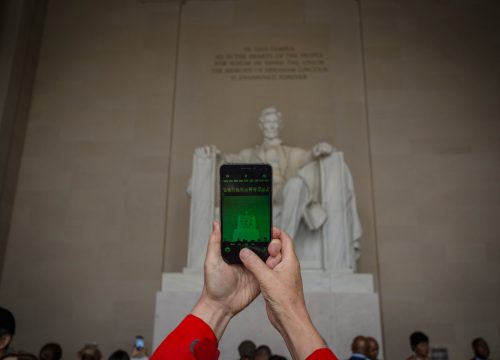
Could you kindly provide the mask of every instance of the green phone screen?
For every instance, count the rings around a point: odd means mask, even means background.
[[[272,184],[271,173],[267,172],[263,170],[259,171],[233,171],[225,174],[221,174],[221,201],[223,230],[221,239],[225,242],[236,244],[253,243],[266,243],[270,242],[271,227],[271,200],[272,193],[271,188]]]

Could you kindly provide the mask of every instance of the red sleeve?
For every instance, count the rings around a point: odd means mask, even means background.
[[[150,360],[167,360],[171,359],[186,360],[217,360],[219,356],[219,352],[217,348],[217,339],[211,328],[202,320],[197,317],[189,314],[164,340],[152,355]]]
[[[308,356],[306,360],[337,360],[337,358],[331,350],[327,348],[322,348],[315,351],[310,355]]]

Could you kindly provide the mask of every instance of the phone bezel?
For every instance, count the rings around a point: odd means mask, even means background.
[[[253,251],[265,262],[269,256],[268,251],[268,246],[272,238],[272,193],[273,189],[272,182],[272,169],[271,165],[264,163],[258,164],[224,164],[220,167],[219,172],[220,205],[221,233],[221,255],[225,262],[231,264],[241,264],[241,261],[239,257],[239,252],[243,247],[247,247]],[[269,185],[270,183],[269,205],[270,209],[269,213],[270,215],[269,219],[270,229],[268,236],[270,240],[267,242],[255,242],[243,245],[238,247],[230,242],[225,242],[222,235],[224,230],[223,217],[223,202],[222,179],[227,174],[241,174],[246,171],[261,174],[267,174],[270,180]],[[226,244],[231,244],[231,250],[235,250],[228,253],[224,251]]]

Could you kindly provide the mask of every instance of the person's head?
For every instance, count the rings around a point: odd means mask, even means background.
[[[356,336],[353,340],[351,347],[352,353],[367,355],[367,341],[365,337],[363,336]]]
[[[261,112],[259,119],[259,125],[263,133],[265,139],[271,140],[279,137],[280,132],[282,128],[282,114],[276,108],[272,107],[268,107]]]
[[[126,351],[122,350],[118,350],[114,352],[109,356],[108,360],[130,360],[130,356],[129,355]]]
[[[417,356],[422,357],[427,357],[429,352],[429,338],[423,333],[419,331],[415,332],[410,335],[410,345],[412,350]]]
[[[283,356],[279,355],[272,355],[269,360],[287,360],[287,358]]]
[[[368,337],[366,338],[367,342],[367,355],[370,360],[377,360],[379,351],[379,346],[377,341],[372,337]]]
[[[0,306],[0,356],[6,353],[15,332],[15,319],[12,313],[8,310]]]
[[[97,345],[91,344],[86,344],[82,349],[78,351],[78,358],[81,360],[101,360],[102,356],[102,354]]]
[[[0,360],[38,360],[36,356],[32,354],[23,352],[16,352],[12,353],[10,353],[4,354],[1,358],[0,356]]]
[[[490,351],[489,346],[486,341],[482,338],[477,338],[472,341],[472,346],[474,353],[475,357],[476,357],[480,359],[488,359],[490,355]]]
[[[60,345],[56,343],[48,343],[42,347],[39,353],[39,359],[42,360],[60,360],[62,357],[62,349]]]
[[[271,355],[271,351],[269,347],[265,345],[261,345],[257,348],[256,352],[256,356],[255,359],[258,360],[269,360],[272,354]]]
[[[246,341],[241,342],[239,346],[238,345],[238,350],[240,357],[240,359],[245,360],[254,360],[256,355],[256,347],[255,343],[249,340],[244,340]]]

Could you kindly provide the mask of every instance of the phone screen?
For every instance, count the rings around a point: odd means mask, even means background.
[[[242,247],[248,247],[255,252],[264,260],[268,258],[267,247],[271,239],[272,213],[272,169],[270,165],[264,164],[227,164],[220,167],[221,210],[222,254],[225,261],[232,264],[241,263],[239,259],[239,252]]]
[[[135,348],[138,350],[142,350],[145,347],[144,342],[144,338],[141,336],[136,336],[135,344]]]

